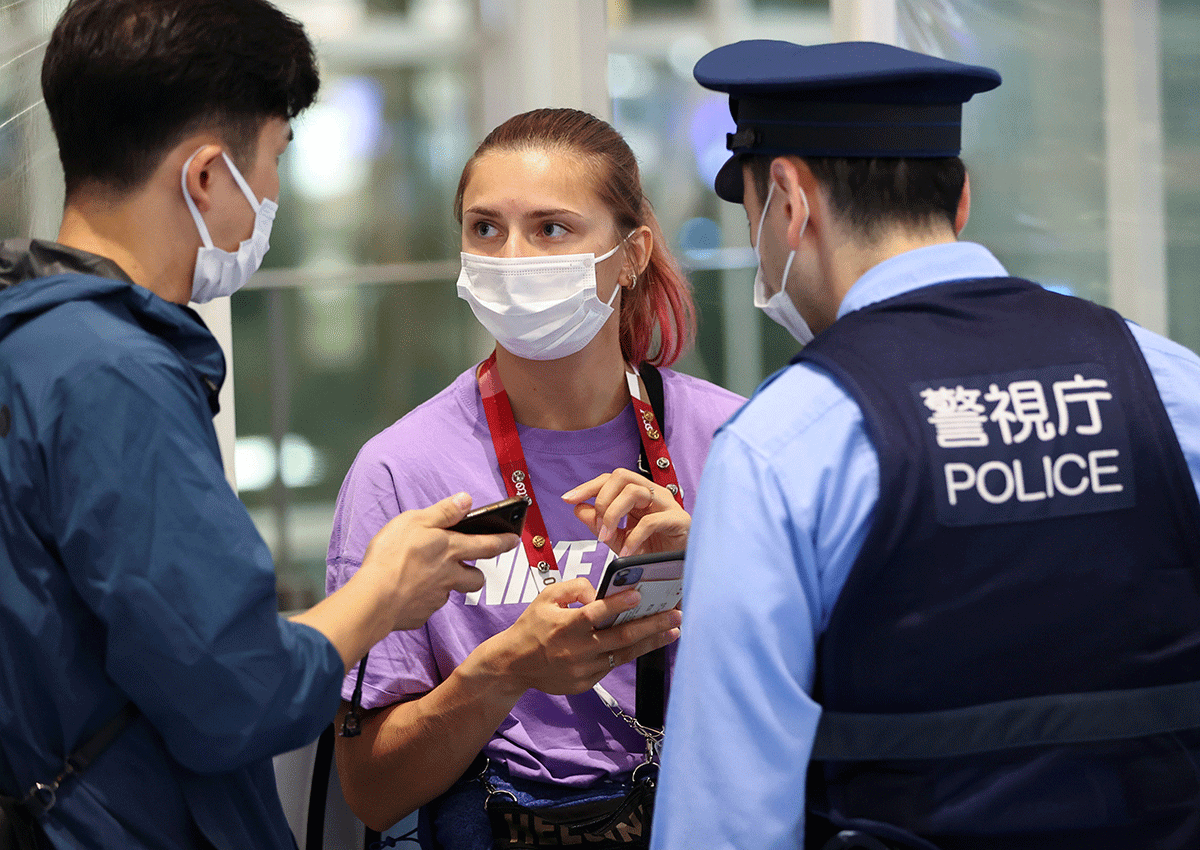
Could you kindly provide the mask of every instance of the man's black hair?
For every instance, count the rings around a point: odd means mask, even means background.
[[[122,194],[143,184],[167,152],[189,132],[213,129],[228,145],[235,162],[248,166],[264,122],[272,117],[290,120],[312,103],[320,84],[314,50],[301,25],[265,0],[71,0],[49,40],[42,69],[42,90],[58,142],[68,198],[85,184],[93,183]]]
[[[958,157],[936,158],[858,158],[809,157],[801,157],[827,192],[834,212],[857,233],[869,242],[876,240],[887,227],[899,226],[912,230],[920,230],[945,220],[953,229],[966,175],[965,165]],[[771,156],[756,155],[748,157],[752,179],[760,204],[765,202],[769,186]]]

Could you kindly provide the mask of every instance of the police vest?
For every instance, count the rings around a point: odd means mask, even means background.
[[[857,402],[880,462],[880,494],[869,533],[818,645],[814,696],[824,707],[810,772],[810,807],[830,814],[835,823],[887,823],[948,849],[1200,848],[1200,502],[1146,362],[1123,319],[1109,309],[1014,278],[938,283],[845,315],[793,359],[827,369]]]

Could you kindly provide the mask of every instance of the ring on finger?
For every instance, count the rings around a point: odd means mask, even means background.
[[[613,653],[608,653],[608,663],[610,670],[615,669],[615,661]]]

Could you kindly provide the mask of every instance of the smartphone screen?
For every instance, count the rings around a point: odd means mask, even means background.
[[[642,599],[637,606],[596,627],[603,629],[674,608],[681,602],[684,558],[684,551],[675,551],[614,559],[607,565],[596,598],[602,598],[630,589],[637,589]]]

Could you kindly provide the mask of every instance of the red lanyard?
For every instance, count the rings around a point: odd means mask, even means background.
[[[504,389],[496,367],[496,355],[494,351],[479,369],[478,380],[482,401],[493,443],[507,491],[510,496],[520,496],[529,503],[522,537],[522,541],[531,569],[535,569],[542,584],[548,585],[560,580],[560,575],[544,521],[537,504],[508,395]],[[641,399],[637,373],[627,373],[632,402],[637,416],[641,438],[654,482],[668,488],[682,508],[682,495],[663,435],[652,407]]]

